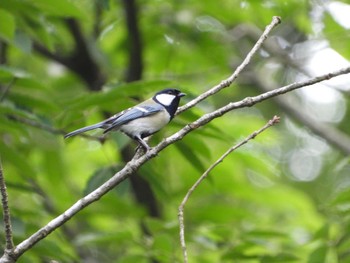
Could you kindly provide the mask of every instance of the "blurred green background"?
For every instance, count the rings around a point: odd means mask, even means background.
[[[344,1],[252,1],[221,0],[215,1],[113,0],[2,0],[0,6],[0,151],[8,191],[16,244],[20,242],[109,178],[131,158],[136,145],[121,133],[114,133],[103,144],[92,138],[77,137],[63,141],[64,133],[95,122],[147,98],[164,87],[177,87],[188,94],[182,103],[189,101],[229,76],[242,61],[274,16],[281,16],[282,22],[233,85],[175,118],[173,122],[151,139],[151,146],[202,115],[228,103],[294,82],[332,71],[348,64],[350,56],[349,36],[349,5]],[[189,188],[210,165],[231,146],[262,126],[275,115],[281,116],[281,122],[229,156],[192,195],[185,209],[186,238],[190,262],[286,262],[329,263],[350,262],[349,218],[350,200],[349,156],[350,151],[349,124],[349,76],[343,76],[333,80],[269,100],[250,108],[236,110],[192,133],[163,151],[135,174],[97,202],[88,207],[21,257],[19,262],[130,262],[182,262],[177,216],[177,208]],[[95,138],[100,132],[91,132]]]

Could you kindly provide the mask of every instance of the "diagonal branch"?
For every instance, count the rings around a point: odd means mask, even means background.
[[[254,97],[249,97],[237,102],[232,102],[210,113],[204,115],[195,121],[187,125],[176,133],[160,142],[160,143],[145,154],[141,156],[137,155],[130,161],[126,164],[124,168],[115,174],[114,176],[92,192],[79,200],[64,212],[60,215],[52,220],[45,226],[40,229],[27,239],[21,242],[13,251],[13,256],[17,258],[37,243],[69,220],[80,211],[92,203],[98,200],[116,186],[126,179],[148,161],[158,155],[158,153],[171,144],[181,139],[189,133],[217,118],[235,109],[247,107],[250,107],[258,103],[279,95],[326,80],[328,80],[337,76],[350,73],[350,66],[339,70],[304,81],[294,83],[259,95]]]
[[[5,231],[5,250],[9,252],[11,252],[12,251],[14,247],[13,238],[11,221],[10,212],[8,204],[8,197],[7,190],[4,177],[3,172],[1,161],[1,158],[0,161],[0,186],[1,200],[3,208],[3,219]]]
[[[280,108],[284,110],[287,114],[295,118],[296,121],[301,123],[310,129],[314,133],[324,139],[330,144],[339,149],[346,155],[350,155],[350,137],[345,133],[335,127],[325,123],[318,121],[314,118],[307,112],[301,110],[301,108],[294,104],[297,102],[292,103],[284,97],[275,97],[274,100]],[[274,83],[267,84],[263,77],[259,77],[257,73],[252,73],[254,74],[249,74],[249,81],[251,81],[262,90],[266,91],[270,90],[271,86],[274,86]]]
[[[271,23],[267,27],[254,46],[243,61],[237,68],[231,76],[212,88],[194,99],[178,109],[177,114],[178,114],[194,106],[208,97],[215,94],[221,90],[230,86],[250,62],[253,56],[260,48],[264,42],[267,38],[269,34],[277,25],[281,23],[281,18],[277,16],[274,16]]]
[[[280,122],[280,117],[274,116],[270,121],[261,128],[251,134],[245,139],[239,143],[233,146],[229,149],[214,163],[207,169],[193,185],[188,191],[180,205],[178,209],[178,214],[180,233],[180,240],[181,246],[183,253],[183,258],[185,263],[189,262],[188,261],[187,251],[185,239],[185,235],[184,214],[184,208],[188,200],[196,188],[201,184],[203,180],[207,178],[210,172],[228,156],[229,154],[248,142],[249,140],[253,139],[258,135],[270,127]]]

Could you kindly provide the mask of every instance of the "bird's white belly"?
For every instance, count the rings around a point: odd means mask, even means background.
[[[134,136],[141,137],[139,136],[147,134],[149,135],[154,133],[158,131],[166,125],[170,120],[169,114],[165,112],[159,112],[155,114],[147,117],[141,118],[136,119],[128,123],[121,126],[120,131],[121,131],[128,135],[133,137]]]

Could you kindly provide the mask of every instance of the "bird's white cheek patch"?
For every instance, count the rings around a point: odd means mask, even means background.
[[[156,99],[162,104],[166,106],[169,106],[171,104],[175,97],[174,95],[166,94],[160,94],[156,96]]]

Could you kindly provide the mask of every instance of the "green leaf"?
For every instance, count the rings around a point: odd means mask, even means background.
[[[157,171],[157,166],[147,165],[140,168],[140,174],[142,174],[142,177],[150,183],[152,187],[152,191],[153,190],[162,198],[169,198],[169,194],[167,191],[161,179],[160,181],[160,175],[158,169]]]
[[[29,109],[27,110],[33,112],[37,113],[39,110],[42,113],[48,114],[50,111],[54,111],[57,110],[57,106],[54,102],[47,97],[47,92],[46,94],[42,92],[38,91],[34,91],[29,88],[15,88],[17,89],[12,89],[10,93],[9,91],[8,98],[18,107],[24,109]]]
[[[247,236],[248,236],[256,238],[285,238],[288,236],[284,233],[279,231],[271,230],[257,230],[249,232],[248,231]]]
[[[92,92],[67,100],[66,104],[67,104],[70,111],[75,110],[85,110],[91,107],[99,107],[103,110],[110,110],[117,111],[118,108],[121,111],[135,104],[135,102],[132,103],[128,98],[133,98],[137,97],[144,100],[145,94],[148,96],[153,96],[153,93],[165,87],[167,83],[171,83],[168,81],[158,80],[156,81],[142,81],[123,84],[111,87],[112,86],[106,86],[102,91],[98,92]],[[144,94],[140,97],[140,94]]]
[[[35,177],[36,173],[35,169],[32,166],[30,162],[26,156],[21,152],[16,149],[13,149],[7,145],[1,142],[0,146],[0,150],[2,154],[2,158],[6,161],[12,164],[12,165],[18,172],[18,173],[23,175],[26,177],[31,178]]]
[[[21,68],[11,67],[4,65],[0,65],[0,80],[4,79],[15,78],[28,78],[32,75],[29,72],[22,69]]]
[[[12,41],[14,36],[15,28],[15,20],[12,14],[2,9],[0,9],[0,38],[2,38],[7,41]]]
[[[175,144],[174,144],[179,151],[181,152],[184,157],[191,165],[199,171],[197,172],[203,173],[206,169],[205,165],[203,163],[199,158],[194,150],[189,146],[181,141],[180,141]]]
[[[330,42],[331,47],[335,49],[336,51],[340,52],[342,56],[346,57],[348,59],[350,58],[350,54],[347,43],[347,39],[348,29],[346,29],[337,23],[331,15],[327,12],[326,11],[324,19],[324,23],[325,27],[323,32],[324,32],[327,37],[328,42]]]
[[[264,256],[262,257],[260,262],[263,263],[271,263],[278,262],[282,263],[285,262],[300,262],[300,258],[292,254],[286,253],[279,253],[279,254],[271,256],[270,255]]]
[[[71,1],[65,0],[54,0],[50,1],[42,0],[27,0],[28,3],[33,5],[38,8],[41,12],[51,15],[58,16],[69,17],[82,18],[83,16],[82,9],[81,9]]]
[[[121,166],[115,166],[111,167],[105,167],[98,170],[94,172],[94,174],[90,177],[84,190],[84,196],[90,193],[100,186],[112,177],[116,172],[122,168]],[[129,190],[128,189],[128,184],[124,183],[116,188],[119,194],[120,193],[124,193]]]
[[[319,247],[312,252],[309,257],[307,263],[315,263],[326,262],[327,252],[328,249],[327,246],[323,245]]]

